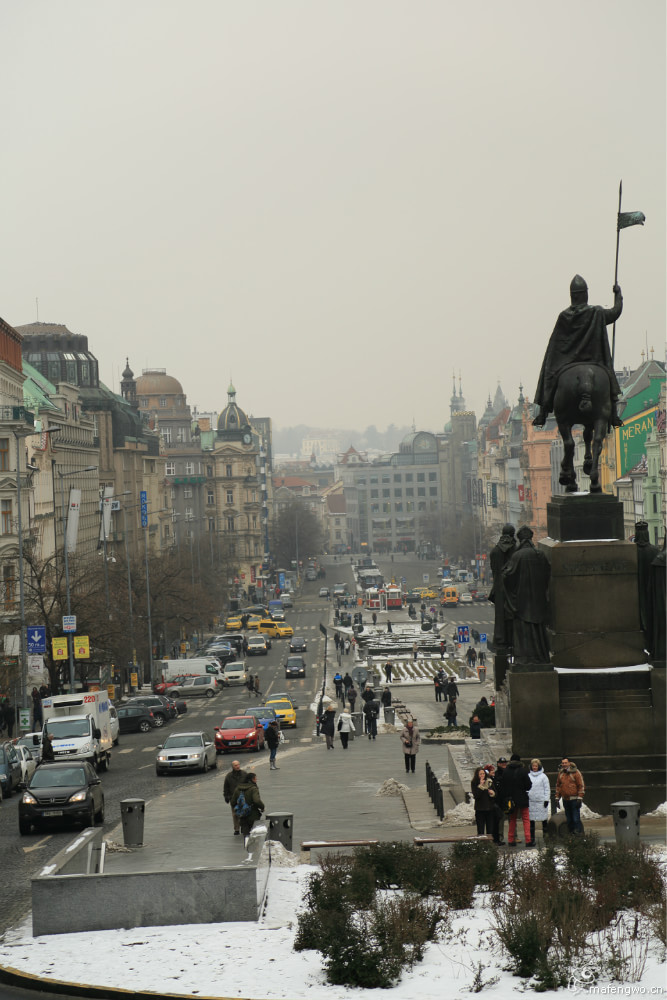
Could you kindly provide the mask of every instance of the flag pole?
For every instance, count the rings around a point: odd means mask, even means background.
[[[618,264],[619,254],[620,232],[620,219],[622,195],[622,178],[619,184],[619,196],[618,203],[617,226],[616,252],[615,259],[615,270],[614,285],[618,285]],[[612,348],[611,352],[612,368],[614,368],[615,346],[616,320],[614,319],[612,337]]]

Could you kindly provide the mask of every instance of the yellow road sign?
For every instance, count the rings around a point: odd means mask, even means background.
[[[68,641],[66,637],[52,639],[53,660],[63,660],[68,658]]]
[[[90,657],[90,651],[89,636],[75,636],[73,640],[74,644],[74,655],[77,659]]]

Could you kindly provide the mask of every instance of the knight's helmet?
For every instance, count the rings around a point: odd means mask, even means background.
[[[584,278],[577,273],[573,278],[570,284],[570,294],[572,299],[576,295],[579,297],[582,293],[587,296],[588,287]]]

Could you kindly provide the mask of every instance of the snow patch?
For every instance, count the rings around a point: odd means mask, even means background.
[[[667,802],[663,802],[654,811],[644,814],[647,816],[667,816]]]
[[[396,797],[400,796],[405,792],[409,791],[408,786],[400,783],[395,778],[390,778],[385,780],[376,793],[376,796],[391,796]]]
[[[440,825],[443,826],[461,826],[470,825],[475,822],[474,813],[474,807],[472,803],[462,802],[446,813]]]

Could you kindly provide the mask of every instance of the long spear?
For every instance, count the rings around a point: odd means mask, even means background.
[[[619,183],[619,192],[617,222],[617,233],[616,246],[614,286],[618,286],[618,268],[620,237],[620,230],[635,225],[643,225],[645,221],[645,215],[641,212],[621,212],[622,190],[622,179]],[[612,348],[611,352],[612,364],[612,370],[614,366],[615,346],[616,322],[614,319],[612,338]]]

